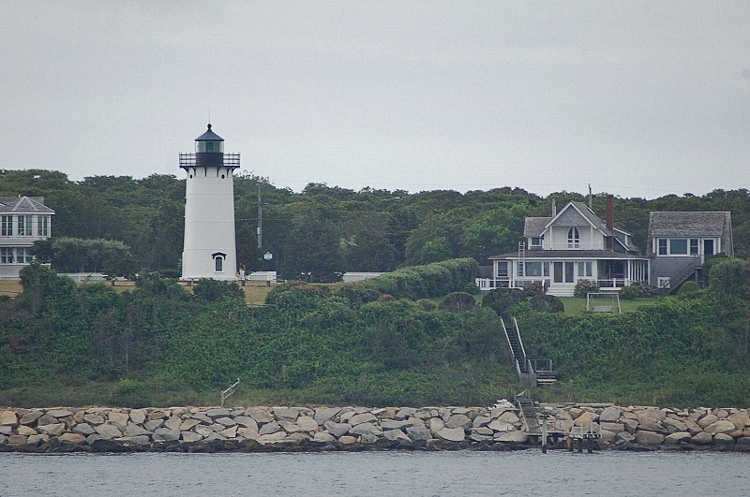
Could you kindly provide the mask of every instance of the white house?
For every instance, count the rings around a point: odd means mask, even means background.
[[[44,197],[32,197],[21,196],[17,197],[0,197],[0,278],[18,278],[21,269],[32,261],[30,249],[35,241],[50,238],[51,232],[53,210],[44,205]]]
[[[529,283],[542,283],[550,295],[563,296],[573,296],[575,287],[579,280],[592,280],[597,282],[600,288],[616,290],[632,283],[649,283],[649,258],[638,254],[638,250],[632,243],[630,234],[614,226],[613,197],[607,196],[607,220],[603,222],[585,203],[574,201],[569,203],[562,209],[549,217],[526,217],[524,232],[524,242],[520,242],[518,252],[489,257],[493,264],[493,274],[488,283],[488,288],[503,287],[521,287]]]

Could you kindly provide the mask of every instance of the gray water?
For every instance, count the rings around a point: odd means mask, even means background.
[[[728,453],[670,453],[596,452],[592,454],[562,451],[541,452],[529,450],[512,452],[403,452],[397,451],[345,453],[243,453],[197,454],[149,453],[116,455],[98,454],[0,454],[0,496],[116,496],[126,495],[155,496],[218,495],[277,496],[431,496],[584,496],[588,495],[627,496],[750,496],[750,454]]]

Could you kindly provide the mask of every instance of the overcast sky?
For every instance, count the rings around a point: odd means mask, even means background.
[[[542,195],[558,191],[607,192],[624,197],[654,198],[672,193],[701,195],[716,189],[750,188],[750,1],[423,1],[81,1],[5,1],[0,23],[0,169],[44,168],[65,172],[72,181],[98,175],[145,177],[153,173],[184,175],[178,164],[178,152],[192,152],[210,117],[214,131],[225,139],[225,152],[240,152],[242,169],[267,178],[276,186],[300,191],[310,181],[356,190],[367,187],[414,192],[442,189],[465,191],[511,186]]]

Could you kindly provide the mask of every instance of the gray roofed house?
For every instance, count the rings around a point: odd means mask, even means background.
[[[631,234],[613,226],[613,199],[608,199],[608,221],[603,220],[584,203],[576,201],[569,202],[564,208],[550,216],[525,218],[523,241],[519,246],[518,252],[489,257],[493,264],[493,278],[488,286],[522,286],[529,283],[540,283],[545,286],[549,295],[572,296],[576,285],[580,280],[596,280],[601,287],[616,290],[633,282],[646,283],[648,279],[648,258],[639,254],[637,248],[631,243]]]
[[[18,278],[21,269],[33,260],[30,249],[35,241],[45,239],[51,236],[51,219],[55,212],[44,204],[44,197],[32,197],[20,196],[18,197],[0,197],[0,278]]]
[[[498,287],[521,287],[529,283],[542,283],[551,295],[572,296],[577,283],[582,280],[594,280],[601,289],[615,292],[624,286],[637,283],[673,290],[690,278],[700,278],[703,264],[706,258],[720,253],[733,257],[731,218],[730,212],[652,212],[650,216],[648,245],[645,255],[632,243],[630,234],[614,226],[614,197],[608,196],[606,220],[602,220],[583,202],[573,201],[551,216],[525,218],[523,237],[517,252],[488,257],[493,263],[492,276],[480,282],[480,287],[487,289]]]
[[[652,284],[664,288],[674,289],[690,278],[701,279],[702,267],[707,257],[719,254],[734,257],[731,221],[731,213],[727,211],[662,211],[650,213],[648,236],[648,253],[652,258],[650,279]]]

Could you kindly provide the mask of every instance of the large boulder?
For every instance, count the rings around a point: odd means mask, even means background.
[[[86,437],[82,434],[78,433],[73,433],[67,432],[69,433],[64,433],[58,437],[58,441],[63,444],[70,444],[77,445],[82,444],[86,441]]]
[[[316,409],[313,418],[318,424],[322,426],[325,422],[330,421],[342,410],[337,407],[332,407],[330,408],[320,408]]]
[[[327,421],[324,423],[324,427],[333,437],[339,438],[347,434],[352,426],[348,423],[339,423],[331,421]]]
[[[465,433],[464,429],[460,427],[456,428],[447,428],[447,427],[440,430],[435,433],[436,437],[443,440],[451,442],[463,442],[465,439]]]
[[[449,429],[457,428],[461,428],[465,431],[471,429],[472,425],[472,421],[469,417],[464,414],[452,414],[445,423],[445,427]]]
[[[145,422],[147,414],[146,409],[134,409],[129,414],[131,421],[136,424],[141,425]]]
[[[636,430],[636,442],[641,445],[652,446],[657,446],[662,444],[665,438],[663,434],[651,431],[643,430]]]
[[[295,423],[299,431],[306,432],[315,432],[319,431],[319,426],[315,419],[309,416],[303,415],[298,417]]]
[[[494,439],[495,442],[514,443],[526,443],[528,439],[528,435],[524,432],[516,430],[517,431],[511,431],[500,433],[495,434]]]
[[[18,424],[18,419],[15,411],[9,410],[0,411],[0,426],[6,425],[7,426],[14,426]]]
[[[423,425],[417,425],[406,428],[407,434],[412,441],[426,441],[432,439],[432,432]]]
[[[349,424],[355,426],[364,423],[372,423],[377,422],[377,417],[370,412],[365,412],[367,413],[357,414],[353,416],[349,419]]]
[[[609,407],[605,408],[599,416],[600,423],[609,422],[616,422],[620,417],[622,413],[622,410],[616,407]]]
[[[349,432],[352,435],[371,435],[379,437],[383,437],[383,432],[381,428],[377,426],[372,423],[360,423],[350,429]]]
[[[39,432],[48,434],[50,437],[54,437],[58,436],[64,432],[65,428],[65,423],[55,423],[37,427]]]
[[[664,445],[674,445],[683,444],[691,442],[692,436],[689,432],[685,431],[676,432],[666,436],[664,440]]]
[[[721,433],[728,433],[732,432],[736,430],[736,426],[732,422],[725,419],[720,419],[704,428],[705,432],[714,434]]]
[[[705,432],[701,432],[695,435],[694,435],[690,442],[697,445],[713,445],[713,435]]]

